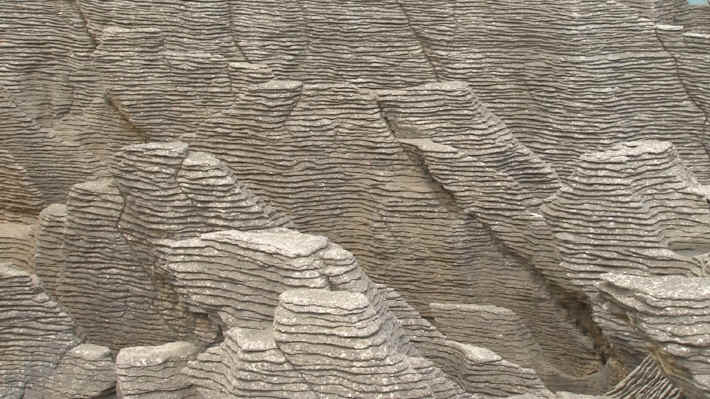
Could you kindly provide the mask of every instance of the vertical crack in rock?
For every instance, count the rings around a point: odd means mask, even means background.
[[[74,9],[79,16],[83,23],[83,27],[87,35],[91,41],[91,45],[95,51],[98,46],[98,41],[96,35],[89,28],[90,22],[85,13],[83,12],[80,0],[67,0],[71,2],[70,3],[73,10]]]
[[[110,90],[105,93],[105,101],[113,110],[141,139],[143,143],[148,143],[150,140],[147,134],[132,121],[130,115],[123,110],[120,105],[112,94],[111,94]]]
[[[432,73],[434,77],[434,80],[440,80],[436,65],[433,61],[431,55],[426,42],[421,36],[415,26],[413,26],[412,21],[405,7],[400,0],[395,0],[401,11],[406,18],[408,27],[409,27],[419,43],[423,53],[425,56],[432,70]]]

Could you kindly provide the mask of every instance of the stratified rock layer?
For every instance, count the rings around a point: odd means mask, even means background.
[[[154,347],[132,347],[122,349],[118,354],[116,360],[117,383],[116,390],[119,397],[127,399],[156,398],[171,398],[180,399],[195,398],[191,385],[182,370],[189,360],[197,354],[200,348],[187,342],[174,342]]]
[[[599,286],[602,298],[611,304],[613,312],[623,319],[646,341],[653,356],[663,371],[674,384],[679,387],[688,398],[698,399],[707,397],[710,393],[710,364],[709,360],[710,336],[710,325],[708,321],[708,302],[710,298],[710,279],[702,277],[693,278],[677,276],[645,277],[612,274],[605,277],[603,283]]]
[[[184,238],[223,228],[251,229],[287,225],[291,222],[254,196],[237,181],[228,167],[207,154],[189,151],[187,145],[180,143],[131,145],[115,155],[114,177],[74,185],[69,193],[66,206],[52,205],[41,213],[36,262],[37,272],[47,283],[48,288],[69,310],[83,333],[91,342],[108,346],[115,350],[126,346],[153,345],[177,339],[197,336],[208,341],[214,336],[214,328],[204,317],[187,312],[177,298],[174,289],[161,274],[153,270],[155,241],[167,238]]]
[[[37,277],[11,264],[3,263],[0,267],[0,291],[2,295],[0,302],[0,360],[0,396],[4,398],[41,398],[47,383],[47,378],[52,375],[62,359],[61,357],[80,342],[75,334],[73,321],[65,311],[43,291]]]

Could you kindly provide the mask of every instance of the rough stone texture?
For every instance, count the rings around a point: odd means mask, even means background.
[[[80,342],[74,332],[74,325],[70,316],[44,292],[37,277],[11,264],[3,263],[0,267],[0,291],[2,295],[0,302],[0,377],[0,396],[4,398],[41,398],[47,383],[47,379],[59,365],[63,355]]]
[[[406,395],[499,397],[528,390],[527,397],[554,397],[540,385],[601,394],[607,369],[618,361],[629,375],[609,395],[655,397],[678,394],[647,360],[647,325],[637,326],[618,317],[618,301],[595,287],[603,274],[704,276],[709,267],[707,187],[710,182],[708,64],[710,7],[689,6],[685,0],[444,1],[388,0],[378,2],[270,1],[28,0],[4,4],[0,33],[0,262],[13,262],[12,276],[36,272],[53,301],[61,302],[77,323],[76,335],[116,351],[131,345],[159,345],[180,339],[213,346],[201,354],[210,383],[200,387],[218,395],[242,377],[250,381],[247,397],[262,388],[274,396],[283,385],[307,394],[346,394],[348,384],[300,381],[303,364],[285,364],[273,318],[281,293],[303,288],[348,292],[365,298],[377,324],[394,334],[385,344],[388,364],[408,387]],[[105,351],[59,358],[51,348],[51,364],[67,363],[59,375],[42,369],[45,359],[34,358],[21,370],[42,370],[36,378],[12,366],[13,377],[0,385],[17,395],[46,395],[43,377],[60,378],[54,395],[111,395]],[[677,372],[667,359],[678,354],[655,354],[674,385],[697,398],[703,384],[695,363]],[[438,315],[443,331],[432,326],[433,302],[458,307],[473,303],[496,308],[467,309],[461,320]],[[509,342],[494,340],[479,318],[494,313]],[[353,391],[375,393],[387,384],[357,375]],[[32,323],[35,331],[53,330],[64,323],[51,318]],[[5,330],[9,348],[27,331]],[[346,361],[334,369],[334,378],[350,378]],[[268,380],[243,364],[263,366],[274,377]],[[102,373],[95,386],[86,383],[86,369]],[[81,392],[71,392],[70,374],[76,374]],[[13,286],[0,293],[14,307]],[[314,312],[303,312],[307,326],[313,327]],[[550,383],[560,369],[570,378]],[[218,379],[208,365],[221,366]],[[270,230],[285,226],[301,231]]]
[[[37,273],[47,280],[48,288],[69,310],[83,333],[91,342],[109,346],[115,351],[125,346],[148,345],[194,336],[209,341],[215,332],[210,321],[199,315],[189,314],[176,298],[176,293],[161,274],[153,270],[154,258],[152,254],[156,240],[168,238],[184,238],[223,228],[249,229],[288,225],[289,221],[254,196],[236,180],[228,167],[207,154],[192,152],[182,143],[131,145],[115,155],[114,177],[77,184],[70,189],[66,206],[52,205],[41,213],[37,256]]]
[[[703,398],[710,394],[708,350],[708,329],[707,302],[710,297],[709,284],[710,279],[702,277],[665,276],[661,277],[642,277],[611,274],[605,277],[600,289],[602,298],[611,304],[614,312],[627,321],[648,344],[650,352],[668,378],[682,390],[688,398]]]
[[[646,399],[679,399],[683,397],[681,392],[668,378],[662,371],[652,356],[647,356],[632,372],[611,390],[607,394],[610,398],[619,399],[639,397]]]
[[[274,314],[273,328],[257,329],[234,328],[227,331],[223,343],[200,354],[196,360],[190,363],[186,371],[203,397],[218,397],[228,392],[236,398],[267,397],[286,398],[295,396],[305,398],[333,397],[394,398],[472,398],[428,360],[407,355],[392,332],[392,323],[381,317],[364,294],[320,289],[295,289],[283,293]]]
[[[36,232],[33,225],[18,223],[0,223],[0,263],[5,263],[12,264],[25,270],[30,272],[34,272],[34,266],[35,240]]]
[[[46,393],[38,398],[45,397],[75,399],[81,399],[102,398],[114,392],[116,385],[116,367],[110,348],[89,344],[82,344],[73,348],[64,355],[55,372],[50,378],[46,386]]]
[[[546,391],[544,385],[532,369],[523,368],[502,358],[491,350],[484,348],[447,340],[440,347],[437,354],[432,356],[435,362],[442,364],[442,370],[448,374],[467,391],[488,398],[506,397],[515,394],[530,392],[539,393]]]
[[[578,377],[568,374],[566,370],[547,360],[543,350],[522,320],[511,310],[490,305],[448,304],[431,304],[434,315],[434,322],[438,329],[450,339],[463,343],[490,349],[506,360],[527,368],[533,368],[548,388],[556,391],[573,389],[579,392],[603,392],[609,379],[606,370],[584,377]]]
[[[151,399],[172,398],[179,399],[196,398],[188,379],[182,372],[188,361],[199,352],[200,348],[188,342],[173,342],[153,347],[131,347],[121,349],[116,358],[116,367],[117,379],[116,390],[119,398],[128,399]]]
[[[543,207],[543,213],[554,234],[555,243],[560,252],[561,259],[560,266],[569,278],[565,283],[571,290],[593,294],[600,275],[609,272],[621,272],[638,275],[666,274],[699,275],[703,272],[700,263],[682,252],[671,250],[674,243],[681,246],[688,242],[692,247],[706,245],[709,218],[708,193],[682,165],[672,145],[666,142],[643,141],[621,144],[603,152],[585,154],[580,159],[578,167],[565,184]]]

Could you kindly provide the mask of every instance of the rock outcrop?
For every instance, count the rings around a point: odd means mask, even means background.
[[[667,276],[659,277],[642,277],[612,274],[605,277],[603,283],[599,286],[602,298],[610,304],[613,312],[628,323],[645,341],[663,373],[690,399],[707,397],[710,392],[710,386],[708,382],[708,342],[707,301],[710,294],[708,290],[708,277],[698,277]]]
[[[0,397],[37,398],[178,397],[200,399],[215,397],[571,398],[576,397],[657,399],[708,396],[703,282],[710,265],[710,85],[710,8],[679,0],[564,0],[360,1],[356,2],[221,0],[193,2],[136,0],[23,1],[5,3],[0,28],[0,315]]]

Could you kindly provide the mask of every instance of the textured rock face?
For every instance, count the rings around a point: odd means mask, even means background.
[[[196,236],[202,232],[228,228],[250,229],[286,225],[290,223],[239,184],[228,167],[207,154],[189,151],[185,144],[155,144],[130,146],[116,154],[112,177],[75,185],[69,192],[66,206],[53,204],[40,214],[40,228],[36,261],[38,275],[45,281],[50,292],[64,304],[88,339],[116,350],[126,346],[149,345],[196,335],[208,340],[214,330],[208,319],[187,313],[175,299],[174,287],[169,286],[162,275],[153,270],[155,242],[168,237],[181,238]]]
[[[0,305],[2,316],[0,320],[0,336],[2,343],[0,347],[0,396],[7,398],[41,399],[50,397],[62,399],[97,398],[114,391],[116,378],[114,364],[109,348],[88,344],[80,344],[80,339],[75,332],[73,320],[62,307],[45,293],[37,277],[11,264],[3,263],[0,267],[0,291],[3,295]]]
[[[608,397],[649,399],[706,396],[704,343],[687,331],[702,330],[703,314],[686,314],[676,302],[702,303],[704,293],[682,292],[678,277],[695,285],[708,270],[710,91],[708,69],[710,7],[690,6],[686,0],[443,1],[233,1],[29,0],[4,4],[0,33],[0,262],[5,279],[0,288],[0,327],[0,396],[33,398],[128,397],[304,397],[567,398],[606,393]],[[675,306],[648,305],[647,294]],[[624,278],[649,279],[627,288]]]
[[[687,244],[692,248],[705,245],[710,217],[707,192],[683,166],[670,143],[649,141],[623,143],[604,152],[586,154],[580,158],[579,166],[569,180],[542,208],[546,219],[552,230],[561,259],[560,266],[570,278],[565,282],[572,289],[592,293],[600,275],[609,272],[623,272],[638,275],[670,274],[699,275],[703,272],[700,262],[682,251],[672,251],[674,245],[681,248]]]
[[[178,399],[195,398],[191,385],[182,371],[188,360],[194,356],[199,351],[199,347],[187,342],[173,342],[155,347],[132,347],[122,349],[118,354],[116,360],[116,367],[117,379],[116,390],[119,397],[127,399],[152,398],[174,398]]]
[[[2,378],[0,393],[2,397],[15,398],[28,397],[27,393],[42,391],[46,378],[60,362],[63,354],[80,342],[74,333],[72,320],[62,309],[43,292],[36,277],[11,264],[3,263],[0,267],[0,286],[2,290],[2,319],[0,355],[0,371]]]
[[[707,278],[692,278],[676,276],[652,277],[642,277],[615,275],[609,275],[599,287],[604,300],[609,301],[616,313],[627,321],[649,345],[651,352],[665,374],[690,398],[705,398],[710,392],[708,381],[707,307],[705,303],[709,295]]]

